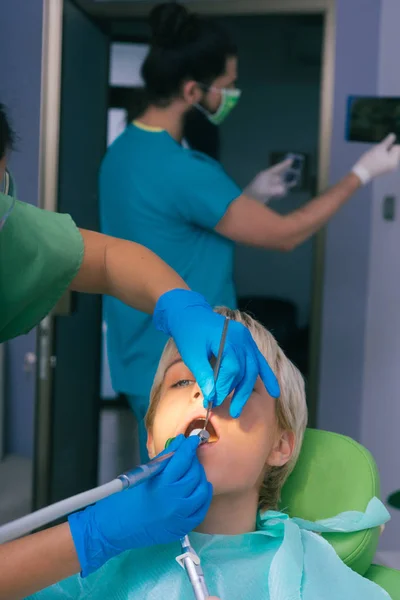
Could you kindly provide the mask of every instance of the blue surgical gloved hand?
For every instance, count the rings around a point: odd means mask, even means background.
[[[99,568],[110,559],[127,550],[147,546],[170,543],[176,541],[194,529],[204,520],[212,498],[212,486],[207,481],[204,470],[197,458],[196,451],[200,440],[196,435],[186,439],[181,434],[170,444],[167,451],[175,451],[175,455],[166,464],[163,470],[151,479],[137,486],[115,494],[79,512],[69,516],[69,525],[81,567],[82,576],[85,577]]]
[[[280,391],[278,381],[267,362],[260,352],[248,329],[241,323],[230,321],[218,379],[215,387],[212,367],[209,361],[212,355],[217,356],[225,318],[221,315],[214,312],[202,295],[188,290],[176,289],[163,294],[157,302],[153,318],[156,327],[172,337],[184,362],[193,374],[203,393],[205,406],[210,402],[219,406],[231,392],[235,390],[230,407],[231,417],[238,417],[251,394],[257,377],[260,376],[269,394],[274,398],[279,397]]]

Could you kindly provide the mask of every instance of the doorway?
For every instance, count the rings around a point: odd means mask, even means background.
[[[323,15],[264,15],[217,16],[230,31],[239,48],[239,85],[244,91],[241,101],[232,116],[219,129],[213,126],[199,113],[194,110],[186,125],[185,142],[194,149],[203,151],[221,162],[229,174],[243,187],[260,171],[289,152],[301,153],[305,159],[304,171],[302,181],[286,198],[270,202],[273,209],[282,213],[290,212],[307,202],[317,192],[318,144],[322,59]],[[310,376],[310,326],[315,240],[309,240],[291,253],[268,252],[242,246],[237,248],[235,275],[240,307],[251,312],[274,332],[279,342],[309,382]],[[140,114],[143,107],[143,83],[140,72],[148,47],[148,38],[139,33],[141,21],[134,20],[113,23],[113,40],[111,44],[109,112],[108,116],[109,144],[113,141],[127,123]],[[106,363],[102,373],[102,383],[111,384]]]
[[[308,178],[302,189],[276,206],[277,210],[288,210],[306,201],[315,190],[326,186],[329,158],[333,61],[333,15],[330,1],[319,1],[317,9],[312,1],[238,2],[192,2],[194,11],[212,13],[239,33],[247,66],[242,65],[242,87],[249,89],[236,113],[218,133],[217,142],[210,151],[216,152],[228,171],[236,171],[240,185],[271,161],[276,153],[299,151],[309,155]],[[114,43],[147,43],[136,36],[147,36],[144,18],[151,3],[125,3],[77,1],[64,0],[64,14],[69,13],[69,34],[64,28],[63,63],[67,60],[65,43],[70,39],[70,52],[76,53],[76,27],[80,30],[79,39],[88,51],[79,58],[80,69],[62,71],[60,114],[53,105],[50,119],[61,119],[59,166],[58,173],[59,199],[63,211],[70,212],[87,227],[97,228],[97,172],[107,141],[107,112],[110,108],[109,81],[110,50]],[[63,316],[54,317],[50,326],[55,335],[53,345],[57,357],[52,386],[42,392],[51,396],[51,402],[43,402],[37,418],[38,422],[48,422],[47,468],[43,472],[42,489],[47,491],[41,499],[42,504],[77,492],[96,484],[98,479],[99,418],[102,407],[100,368],[101,347],[101,307],[98,299],[77,298]],[[276,296],[297,306],[296,331],[309,325],[309,402],[312,421],[315,414],[318,373],[319,332],[323,253],[323,235],[319,234],[313,247],[301,250],[307,257],[299,255],[290,265],[274,260],[270,261],[267,275],[265,254],[240,248],[237,258],[236,271],[239,294],[244,297],[255,295]],[[312,27],[315,33],[313,49],[304,48],[303,60],[315,63],[304,67],[309,81],[295,103],[290,82],[282,80],[282,62],[296,59],[298,47],[287,48],[279,68],[275,59],[268,66],[275,85],[291,90],[282,125],[271,134],[271,124],[266,121],[261,134],[254,121],[262,115],[266,103],[268,115],[277,114],[281,107],[276,94],[272,98],[259,83],[250,89],[252,80],[260,77],[260,63],[256,66],[246,50],[248,30],[256,25],[260,28],[258,43],[262,43],[262,23],[272,31],[277,27]],[[290,268],[295,271],[296,264],[304,259],[307,284],[295,291],[282,281],[278,290],[270,288],[267,282],[277,278],[276,274]],[[312,105],[315,110],[312,140],[296,139],[287,133],[293,129],[293,117],[306,108],[310,114]],[[90,169],[80,170],[76,154],[75,161],[70,159],[74,143],[90,162]],[[109,117],[108,125],[120,126],[128,115],[124,112]],[[231,150],[245,145],[246,160],[238,164],[238,155]],[[278,58],[277,46],[273,45],[260,53],[272,52]],[[250,127],[243,124],[256,105]],[[109,477],[115,477],[117,466],[109,464]],[[61,480],[58,474],[66,461],[69,465]],[[96,63],[97,81],[93,80],[94,73],[90,66],[94,59]],[[90,131],[82,117],[90,113]],[[83,176],[85,182],[82,194],[79,182]],[[79,419],[79,428],[73,428],[74,419]],[[100,440],[106,434],[100,425]],[[65,103],[69,93],[70,107]],[[128,460],[133,460],[130,449]],[[256,136],[249,135],[256,129]],[[82,100],[73,104],[75,98]],[[299,76],[294,66],[293,73]]]
[[[235,175],[236,180],[243,188],[260,171],[282,159],[289,153],[301,154],[305,159],[302,181],[284,198],[273,200],[268,204],[276,211],[285,214],[302,206],[315,195],[317,187],[319,121],[322,59],[323,15],[273,15],[232,16],[222,19],[231,32],[239,48],[239,87],[243,89],[241,101],[231,118],[221,128],[221,148],[220,159],[227,171]],[[242,246],[236,249],[235,276],[240,308],[253,313],[274,335],[291,360],[297,365],[308,383],[310,379],[310,330],[315,242],[311,239],[289,253],[268,251]],[[311,422],[315,418],[311,410]]]
[[[323,60],[324,16],[320,14],[263,14],[217,17],[232,33],[239,46],[239,85],[244,91],[242,99],[234,113],[221,128],[211,127],[210,135],[203,135],[208,123],[201,114],[197,117],[204,120],[198,129],[192,122],[184,137],[190,146],[203,151],[218,159],[242,187],[260,170],[272,164],[276,158],[292,151],[305,155],[305,169],[301,184],[286,198],[271,203],[274,209],[283,213],[292,211],[307,202],[315,195],[318,185],[320,104]],[[310,355],[312,305],[315,301],[313,289],[313,273],[318,252],[315,240],[310,240],[293,252],[286,254],[241,247],[237,248],[236,265],[236,280],[240,307],[251,312],[273,331],[288,355],[298,366],[306,378],[309,392],[312,386]],[[140,18],[128,21],[115,21],[112,25],[109,126],[112,131],[112,139],[119,133],[122,118],[125,124],[140,113],[142,83],[140,69],[145,57],[143,49],[148,41]],[[310,401],[310,423],[315,424],[315,405]],[[101,377],[110,384],[106,361]]]

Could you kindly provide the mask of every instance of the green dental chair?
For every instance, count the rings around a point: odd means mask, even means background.
[[[314,521],[320,519],[331,517],[341,512],[352,510],[364,511],[370,499],[380,494],[379,477],[376,464],[370,453],[363,447],[348,437],[324,431],[307,429],[301,453],[295,469],[289,478],[282,492],[281,508],[290,515]],[[355,571],[379,585],[386,590],[393,600],[400,600],[400,571],[372,564],[380,536],[380,528],[354,533],[344,533],[324,534],[325,538],[330,542],[344,563]],[[390,521],[386,526],[390,528]]]

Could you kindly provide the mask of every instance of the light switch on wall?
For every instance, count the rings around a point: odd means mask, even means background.
[[[382,211],[384,220],[393,221],[395,220],[395,211],[396,197],[394,196],[385,196],[383,202],[383,207]]]

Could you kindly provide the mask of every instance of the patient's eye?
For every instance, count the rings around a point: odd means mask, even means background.
[[[176,388],[186,387],[190,385],[195,383],[195,381],[194,380],[186,379],[181,379],[174,383],[171,387]]]

